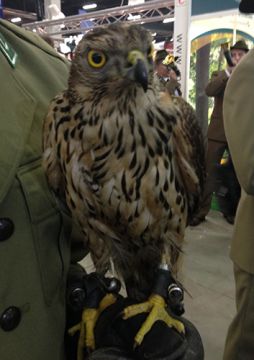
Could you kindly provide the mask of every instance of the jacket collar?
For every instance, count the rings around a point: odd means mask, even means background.
[[[37,35],[31,31],[26,30],[8,21],[1,19],[0,20],[0,30],[1,32],[1,27],[3,27],[14,33],[19,37],[39,48],[51,55],[60,59],[64,62],[66,63],[66,59],[60,55],[48,44],[41,38]]]

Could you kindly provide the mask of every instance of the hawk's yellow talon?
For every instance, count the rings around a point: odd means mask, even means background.
[[[94,329],[95,325],[99,315],[99,313],[98,309],[94,309],[93,308],[89,309],[85,309],[83,312],[82,317],[82,323],[84,327],[85,325],[85,333],[86,331],[85,338],[85,344],[87,348],[94,350],[95,348]]]
[[[99,305],[99,309],[100,313],[108,307],[116,302],[116,296],[114,294],[110,293],[108,295],[107,293],[101,301]]]
[[[179,320],[175,319],[167,312],[165,300],[159,295],[152,295],[146,302],[139,304],[131,305],[125,308],[123,312],[123,319],[127,319],[141,313],[146,312],[150,312],[140,329],[136,335],[134,341],[134,347],[139,346],[142,342],[145,336],[151,329],[153,325],[156,321],[160,320],[166,323],[170,327],[174,327],[180,334],[185,332],[184,326]]]
[[[175,319],[168,314],[168,318],[166,320],[166,317],[164,321],[169,327],[173,327],[180,333],[185,334],[185,328],[183,324],[183,323],[176,319]]]
[[[98,308],[88,308],[82,311],[82,315],[81,322],[75,325],[68,330],[69,335],[72,336],[78,331],[80,332],[77,348],[77,360],[83,360],[84,356],[84,349],[85,347],[90,350],[94,350],[95,346],[94,329],[98,318],[101,312],[116,301],[116,296],[112,294],[107,294],[101,301]]]
[[[144,312],[149,312],[152,306],[149,302],[143,302],[143,303],[132,305],[131,305],[127,307],[123,310],[123,319],[127,319],[134,316]]]
[[[74,326],[69,329],[68,328],[68,333],[70,336],[74,336],[77,331],[80,331],[81,325],[80,327],[80,323],[75,325]]]

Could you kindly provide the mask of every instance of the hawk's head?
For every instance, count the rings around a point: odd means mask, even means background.
[[[118,23],[103,27],[96,28],[85,35],[78,45],[72,65],[69,83],[69,88],[78,92],[78,96],[82,98],[82,93],[100,92],[100,96],[123,94],[125,90],[131,87],[137,87],[146,92],[149,86],[153,81],[153,49],[152,38],[149,32],[140,26]]]

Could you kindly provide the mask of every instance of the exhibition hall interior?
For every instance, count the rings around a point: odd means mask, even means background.
[[[252,133],[248,128],[254,114],[252,95],[253,90],[254,0],[0,0],[0,62],[6,78],[0,87],[3,113],[0,123],[3,148],[0,173],[0,256],[5,275],[0,280],[0,360],[7,360],[54,360],[111,360],[115,359],[160,360],[253,360],[254,301],[253,233],[254,198]],[[40,319],[34,320],[33,309],[44,319],[38,334],[41,344],[36,339],[28,355],[29,344],[39,327]],[[36,278],[33,294],[26,283],[30,276]],[[20,289],[15,292],[15,281],[20,278]],[[30,239],[23,248],[19,239]],[[39,354],[40,346],[46,349],[42,358]],[[19,257],[19,265],[11,267]],[[25,206],[19,208],[21,197]],[[13,130],[6,129],[13,123]]]

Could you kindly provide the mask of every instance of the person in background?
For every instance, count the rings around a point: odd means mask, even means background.
[[[195,226],[204,221],[210,209],[213,194],[216,184],[216,174],[217,168],[227,147],[228,147],[223,124],[223,106],[224,92],[229,78],[236,67],[248,52],[249,50],[247,45],[244,40],[238,40],[230,49],[231,56],[234,66],[228,66],[225,70],[213,72],[211,79],[205,89],[207,96],[214,97],[214,106],[207,134],[208,141],[206,162],[207,170],[207,179],[199,212],[189,225]],[[225,218],[230,224],[234,224],[234,217],[226,213],[223,214]]]
[[[158,82],[161,91],[165,91],[166,82],[168,81],[169,75],[169,71],[167,65],[164,65],[163,62],[166,57],[168,54],[169,53],[165,50],[158,50],[156,53],[154,60],[154,71],[155,75],[159,81]]]
[[[243,60],[233,73],[228,83],[225,93],[223,109],[224,113],[224,123],[227,140],[232,159],[239,182],[241,186],[241,196],[236,215],[230,255],[233,262],[236,290],[236,307],[237,311],[228,330],[224,351],[223,360],[252,360],[254,357],[254,344],[253,340],[254,334],[254,263],[253,259],[254,249],[254,228],[253,224],[254,214],[254,136],[253,138],[254,124],[253,120],[254,114],[254,104],[252,95],[254,83],[254,48],[250,52]],[[253,1],[242,1],[239,6],[240,11],[248,12],[254,13],[254,5]]]
[[[177,96],[181,96],[182,94],[180,89],[180,85],[178,81],[178,77],[180,76],[180,72],[174,62],[174,57],[165,50],[160,50],[156,52],[154,61],[155,69],[155,75],[158,79],[159,87],[161,91],[167,91],[171,95]]]
[[[66,279],[70,264],[70,237],[71,225],[69,217],[61,213],[54,198],[49,190],[41,165],[43,121],[50,101],[57,93],[67,87],[69,65],[55,50],[36,34],[27,31],[11,23],[0,19],[0,55],[1,73],[0,96],[1,111],[0,128],[1,137],[0,146],[0,257],[1,268],[0,277],[0,360],[34,359],[39,360],[63,360],[65,356],[64,348]],[[75,248],[78,255],[78,241]]]
[[[170,95],[177,96],[182,96],[181,86],[178,80],[181,76],[181,74],[175,62],[176,58],[173,57],[175,56],[170,55],[166,55],[168,56],[164,59],[163,64],[167,65],[167,66],[169,73],[169,78],[166,84],[166,89],[169,93]]]

